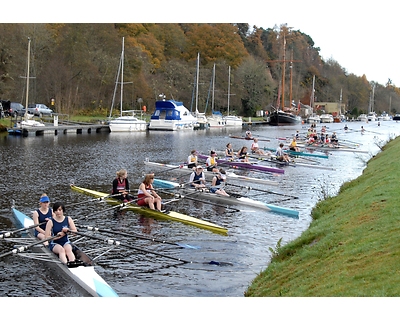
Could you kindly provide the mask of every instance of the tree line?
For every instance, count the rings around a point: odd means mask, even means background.
[[[96,113],[108,115],[113,97],[122,47],[122,38],[125,38],[123,109],[139,109],[145,106],[150,113],[160,95],[183,102],[189,109],[194,111],[197,57],[199,53],[200,63],[198,79],[198,112],[218,111],[225,113],[228,107],[228,85],[230,90],[229,103],[230,112],[245,116],[255,116],[257,111],[277,106],[281,93],[285,92],[286,105],[290,105],[290,99],[310,106],[313,76],[316,80],[314,97],[316,101],[337,102],[341,99],[348,111],[354,115],[367,112],[371,102],[376,113],[385,112],[400,113],[400,91],[390,80],[385,84],[369,82],[365,75],[360,77],[348,72],[335,60],[323,60],[311,37],[284,24],[266,29],[244,23],[201,23],[148,23],[78,24],[0,24],[0,99],[19,102],[25,105],[28,46],[28,38],[31,39],[29,103],[44,103],[48,105],[54,98],[56,112],[71,114],[91,114]],[[211,83],[215,65],[215,84]],[[283,70],[285,70],[283,88]]]

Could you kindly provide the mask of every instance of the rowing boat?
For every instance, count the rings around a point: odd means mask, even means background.
[[[232,205],[249,207],[253,207],[270,211],[281,214],[287,215],[298,218],[299,212],[295,210],[287,208],[277,206],[260,201],[241,196],[236,197],[234,196],[226,196],[202,190],[196,190],[192,188],[186,188],[177,183],[164,180],[160,179],[154,179],[154,187],[161,188],[171,191],[172,190],[180,195],[189,199],[195,200],[197,198],[201,198],[210,201],[210,202],[221,203]]]
[[[259,136],[253,137],[247,137],[241,136],[229,135],[230,138],[239,139],[245,140],[249,140],[251,141],[255,139],[256,138],[260,141],[264,141],[268,142],[270,141],[269,139],[259,138],[257,137]]]
[[[308,153],[299,151],[297,152],[292,150],[286,149],[282,151],[288,154],[288,155],[295,156],[302,156],[311,157],[326,158],[327,160],[328,156],[329,155],[323,154]],[[276,150],[277,149],[269,148],[264,147],[264,150],[275,152]]]
[[[217,164],[223,166],[229,166],[235,168],[240,168],[253,170],[258,171],[275,173],[280,174],[284,174],[284,170],[280,168],[272,167],[257,164],[259,163],[257,162],[246,162],[236,161],[233,159],[228,159],[224,158],[222,159],[218,159]],[[198,158],[205,160],[209,157],[208,156],[200,154],[198,154]]]
[[[225,234],[227,233],[227,229],[223,227],[210,222],[177,212],[173,211],[162,212],[155,210],[153,210],[147,207],[141,206],[131,203],[124,205],[124,210],[128,210],[133,211],[140,214],[153,217],[157,219],[170,220],[175,221],[205,229],[218,233]],[[97,198],[101,198],[109,196],[109,194],[76,186],[71,184],[71,189],[74,191],[80,192],[93,197]],[[106,198],[106,202],[112,205],[117,205],[122,203],[119,200],[112,198]]]
[[[32,248],[37,252],[42,252],[45,256],[45,261],[50,261],[56,264],[63,273],[64,274],[75,282],[82,288],[91,295],[97,297],[118,297],[117,293],[113,290],[109,284],[98,274],[94,268],[94,262],[83,252],[74,245],[74,253],[77,259],[83,262],[82,265],[71,267],[69,267],[60,261],[57,256],[46,247],[42,245],[39,245]],[[34,224],[32,219],[14,207],[12,207],[13,214],[17,222],[18,226],[26,228],[31,226]],[[28,235],[31,239],[36,239],[31,229]]]
[[[265,179],[262,179],[245,176],[235,174],[235,173],[227,171],[226,175],[231,181],[242,182],[254,183],[268,185],[272,185],[277,186],[278,182]],[[162,169],[165,171],[170,171],[175,170],[188,173],[188,175],[193,172],[193,169],[187,167],[186,165],[178,166],[171,165],[153,162],[146,160],[145,159],[144,164],[153,168]],[[204,170],[205,178],[211,179],[216,175],[212,172]]]

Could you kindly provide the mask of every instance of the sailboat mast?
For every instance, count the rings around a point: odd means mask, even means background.
[[[215,82],[215,62],[213,66],[212,82],[212,112],[214,112],[214,98]]]
[[[199,52],[197,56],[196,74],[196,89],[195,104],[196,116],[199,112],[198,111],[198,94],[199,78]]]
[[[285,33],[283,36],[283,53],[282,72],[282,92],[281,107],[282,111],[284,111],[285,99],[285,73],[286,55],[286,44]]]
[[[122,39],[122,45],[121,62],[121,90],[120,107],[120,113],[122,117],[123,98],[123,90],[124,78],[123,80],[124,74],[124,40],[124,36]]]
[[[26,92],[26,102],[25,115],[26,120],[27,118],[28,110],[29,92],[29,87],[30,69],[30,46],[31,40],[32,39],[28,38],[28,49],[27,66],[27,82],[26,87],[27,85]]]
[[[229,113],[230,97],[230,80],[231,72],[231,68],[229,65],[228,72],[228,97],[227,110],[227,114],[229,117]]]

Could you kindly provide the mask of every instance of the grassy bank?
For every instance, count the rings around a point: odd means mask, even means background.
[[[367,167],[359,178],[343,185],[338,196],[321,201],[312,212],[313,220],[309,228],[296,240],[282,247],[273,248],[274,254],[271,262],[267,269],[258,275],[244,295],[248,297],[276,297],[281,296],[296,297],[400,297],[400,210],[398,202],[400,187],[400,139],[398,138],[388,143],[378,155],[370,160]]]

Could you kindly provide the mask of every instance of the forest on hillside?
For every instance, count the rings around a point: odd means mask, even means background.
[[[183,102],[185,106],[194,111],[195,105],[194,93],[196,79],[197,55],[200,59],[198,90],[198,112],[211,113],[212,77],[215,64],[214,110],[226,113],[228,106],[228,86],[230,78],[229,111],[244,116],[255,116],[257,110],[266,110],[279,104],[281,93],[285,93],[284,100],[289,107],[291,101],[311,105],[313,75],[315,78],[315,102],[339,102],[340,97],[349,113],[356,116],[361,113],[367,113],[370,106],[379,114],[383,111],[400,114],[400,91],[390,80],[385,84],[370,82],[365,75],[360,77],[350,73],[335,60],[324,61],[319,54],[320,48],[315,47],[311,36],[283,25],[264,29],[244,23],[188,23],[168,23],[64,24],[10,24],[0,24],[0,99],[19,102],[25,105],[28,49],[28,39],[31,39],[29,103],[43,103],[49,106],[51,99],[55,99],[54,110],[59,113],[72,114],[100,113],[108,116],[115,89],[122,48],[122,37],[125,43],[123,109],[141,109],[144,105],[150,113],[160,95]]]

